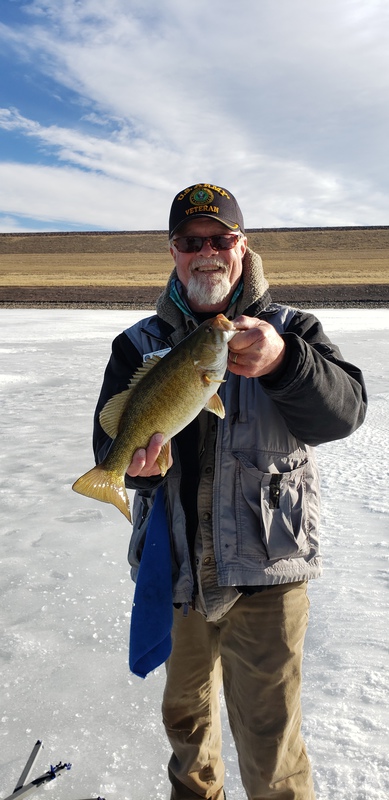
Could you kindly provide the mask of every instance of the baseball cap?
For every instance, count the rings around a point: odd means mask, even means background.
[[[244,232],[244,222],[242,213],[236,200],[232,193],[221,187],[204,183],[200,183],[189,187],[178,193],[174,199],[171,207],[169,221],[169,238],[171,238],[178,227],[186,221],[202,216],[216,219],[232,230],[239,230]]]

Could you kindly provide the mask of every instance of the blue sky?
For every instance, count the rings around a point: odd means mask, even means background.
[[[0,231],[57,230],[135,230],[166,229],[171,199],[181,188],[202,181],[227,187],[238,197],[248,227],[360,225],[388,224],[389,198],[388,146],[389,138],[389,9],[386,0],[242,0],[197,0],[193,3],[167,0],[2,0],[0,7]]]

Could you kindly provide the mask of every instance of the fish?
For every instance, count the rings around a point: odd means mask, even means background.
[[[103,461],[76,480],[72,487],[75,492],[100,501],[112,504],[118,508],[131,523],[131,516],[129,500],[125,485],[125,476],[136,449],[146,448],[153,434],[160,433],[164,435],[161,451],[157,460],[161,475],[165,476],[169,466],[169,441],[191,422],[204,408],[221,418],[225,417],[225,410],[217,390],[224,381],[228,357],[228,343],[238,330],[222,313],[206,321],[163,356],[154,355],[137,370],[131,380],[127,389],[111,398],[100,412],[99,418],[102,428],[113,441],[110,450]]]

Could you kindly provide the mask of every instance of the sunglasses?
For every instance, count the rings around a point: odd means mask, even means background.
[[[173,239],[172,243],[179,252],[184,253],[191,253],[200,252],[205,243],[209,243],[212,249],[215,251],[229,250],[235,247],[242,235],[241,233],[237,234],[218,234],[205,237],[197,236],[181,236]]]

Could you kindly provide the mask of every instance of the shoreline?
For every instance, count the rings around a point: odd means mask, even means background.
[[[102,309],[106,308],[117,309],[154,309],[157,300],[164,288],[159,286],[116,287],[112,286],[53,286],[49,287],[39,286],[30,287],[0,286],[0,308],[91,308]],[[389,284],[338,284],[328,285],[323,284],[315,286],[297,285],[270,286],[272,301],[297,307],[314,308],[346,307],[375,308],[389,308]]]

